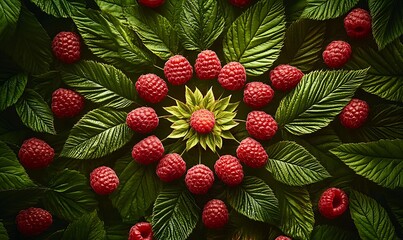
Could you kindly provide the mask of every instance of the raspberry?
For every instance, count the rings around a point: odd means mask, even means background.
[[[356,8],[351,11],[344,19],[344,27],[349,37],[359,39],[367,37],[370,34],[371,30],[371,17],[368,11],[365,10],[360,8]]]
[[[350,59],[352,51],[351,47],[347,42],[341,41],[332,41],[326,48],[323,53],[322,55],[325,63],[328,67],[333,68],[340,68]]]
[[[341,123],[344,127],[349,128],[358,128],[362,126],[366,121],[369,114],[369,108],[368,103],[364,101],[359,99],[352,99],[344,108],[341,113],[339,117]]]
[[[119,179],[114,170],[106,166],[102,166],[93,170],[90,175],[90,184],[92,188],[97,194],[102,195],[106,195],[112,193],[118,187],[119,183]]]
[[[36,138],[31,138],[24,141],[20,148],[18,155],[20,162],[25,168],[30,169],[37,169],[47,167],[53,160],[55,153],[53,148],[44,141]]]
[[[138,163],[147,165],[158,161],[162,158],[164,152],[164,148],[162,143],[156,136],[152,135],[142,140],[135,145],[134,146],[132,150],[132,156]]]
[[[244,175],[243,169],[242,166],[237,158],[230,155],[222,155],[216,162],[214,166],[214,168],[215,172],[219,179],[221,179],[226,185],[230,186],[234,186],[238,185],[242,182]]]
[[[140,222],[131,227],[128,240],[153,240],[153,236],[152,225],[148,222]]]
[[[80,38],[78,34],[73,32],[59,32],[54,38],[52,42],[52,49],[53,53],[57,59],[64,63],[69,64],[79,61],[81,53]]]
[[[161,180],[167,182],[169,182],[177,179],[183,176],[186,171],[186,163],[179,154],[175,153],[165,155],[158,164],[156,169],[156,173]]]
[[[138,79],[135,85],[136,89],[140,96],[142,98],[146,101],[152,103],[157,103],[161,101],[167,96],[168,90],[167,84],[166,84],[164,80],[157,76],[157,75],[151,73],[149,74],[141,75]]]
[[[227,64],[221,69],[221,70],[218,76],[218,81],[223,88],[229,90],[233,90],[233,91],[242,89],[245,84],[246,80],[246,72],[244,67],[238,62],[231,62]]]
[[[247,6],[250,2],[252,0],[229,0],[229,2],[233,5],[237,7],[243,7]]]
[[[206,203],[203,209],[202,216],[202,220],[206,228],[215,229],[221,228],[225,226],[227,224],[229,217],[228,209],[223,201],[217,199],[213,199]]]
[[[159,123],[159,121],[158,116],[153,108],[149,107],[140,107],[135,109],[128,113],[126,120],[126,125],[127,123],[128,127],[137,132],[140,133],[144,134],[149,133],[156,129]]]
[[[237,156],[240,161],[246,165],[252,168],[258,168],[262,167],[267,163],[268,159],[268,155],[267,153],[261,144],[257,141],[249,137],[243,140],[242,140],[236,151]]]
[[[155,8],[161,6],[163,3],[164,5],[165,0],[138,0],[138,2],[142,5],[152,8]]]
[[[270,73],[270,79],[274,88],[275,88],[282,91],[287,91],[293,89],[301,80],[304,75],[302,71],[301,71],[297,68],[290,65],[280,65],[271,70]]]
[[[342,190],[337,188],[330,188],[323,192],[319,200],[318,206],[319,210],[320,213],[325,217],[329,219],[333,219],[341,215],[347,210],[348,206],[348,197],[346,193]]]
[[[206,166],[202,164],[198,164],[189,169],[185,177],[185,182],[190,192],[194,194],[206,194],[208,191],[212,186],[214,182],[214,175],[212,171]]]
[[[278,128],[276,121],[272,118],[272,116],[262,111],[253,111],[248,114],[246,122],[246,129],[251,136],[257,139],[262,140],[267,140],[271,138],[275,135]]]
[[[43,209],[33,207],[23,210],[22,209],[16,217],[17,228],[20,233],[25,236],[33,236],[41,234],[45,231],[51,226],[53,221],[52,216],[49,212]]]
[[[192,113],[190,120],[190,126],[197,132],[201,134],[206,134],[212,131],[214,127],[215,123],[215,120],[214,113],[206,109],[201,109]]]
[[[218,74],[220,73],[221,67],[221,63],[218,57],[214,51],[209,50],[205,50],[199,53],[195,63],[195,69],[197,77],[202,80],[207,80],[217,78]]]
[[[193,69],[191,65],[188,60],[184,57],[180,55],[176,55],[172,57],[165,63],[164,70],[164,72],[165,76],[169,82],[173,85],[180,85],[184,84],[189,81],[192,77],[193,73]]]
[[[83,110],[84,106],[84,98],[78,93],[74,91],[69,89],[60,88],[56,90],[55,90],[52,95],[52,99],[51,108],[54,115],[59,118],[69,118],[74,117],[80,113]]]
[[[292,239],[286,236],[281,236],[283,235],[276,237],[275,240],[292,240]]]
[[[247,84],[244,90],[244,92],[243,101],[249,106],[256,109],[261,108],[268,104],[273,98],[274,96],[274,92],[272,88],[268,85],[261,82],[251,82]]]

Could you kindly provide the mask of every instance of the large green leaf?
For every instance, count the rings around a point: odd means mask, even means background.
[[[330,240],[358,240],[359,238],[350,232],[335,226],[327,225],[320,225],[315,227],[312,233],[311,238],[313,240],[325,240],[323,239]]]
[[[307,18],[317,20],[324,20],[339,17],[346,13],[357,4],[360,0],[339,0],[335,1],[331,0],[306,0],[307,4],[301,16],[303,18]]]
[[[17,23],[19,17],[21,6],[21,2],[18,0],[2,0],[4,1],[0,1],[0,39],[2,39],[3,31],[6,31],[7,28],[14,28]],[[7,36],[8,32],[6,32]]]
[[[94,102],[101,104],[102,106],[116,108],[124,108],[133,104],[136,99],[136,93],[134,85],[126,75],[113,66],[91,61],[82,61],[76,64],[63,66],[61,71],[61,75],[64,82],[82,94],[88,99]]]
[[[126,27],[121,24],[118,19],[111,15],[93,10],[79,11],[73,17],[73,19],[78,28],[85,43],[94,54],[109,63],[129,72],[140,72],[144,71],[149,67],[153,65],[153,60],[151,56],[139,46],[135,45],[129,32]]]
[[[50,15],[52,15],[56,17],[60,17],[65,18],[72,16],[75,10],[79,9],[81,10],[86,8],[86,1],[84,0],[54,0],[50,1],[46,0],[31,0],[31,2],[32,2],[36,5],[43,11]]]
[[[262,180],[256,177],[252,176],[245,176],[241,185],[228,189],[228,201],[231,206],[237,211],[250,219],[265,222],[272,223],[276,223],[279,218],[279,204],[277,199],[270,187]]]
[[[355,191],[351,191],[349,197],[350,198],[349,203],[351,216],[358,230],[361,239],[366,239],[375,240],[379,239],[386,240],[392,240],[396,239],[395,230],[387,213],[386,210],[373,199],[361,193]]]
[[[164,4],[163,5],[159,7],[161,13],[170,23],[175,29],[177,28],[179,23],[180,23],[180,16],[183,9],[183,4],[184,0],[165,0]]]
[[[48,105],[38,93],[31,89],[27,89],[23,95],[18,101],[15,106],[17,113],[24,124],[33,130],[39,132],[44,132],[52,134],[55,134],[53,113]]]
[[[98,216],[96,211],[83,215],[78,219],[69,224],[63,235],[62,240],[69,240],[74,239],[81,240],[101,240],[105,239],[105,235],[106,233],[104,228],[104,224]]]
[[[393,188],[403,187],[403,140],[399,139],[400,140],[380,140],[375,142],[343,144],[330,151],[342,160],[347,165],[358,174],[384,187],[390,188],[395,189]]]
[[[0,73],[0,111],[2,111],[16,103],[23,93],[26,85],[27,83],[28,78],[27,74],[21,73],[10,74]]]
[[[124,10],[125,8],[138,5],[137,1],[129,0],[95,0],[95,1],[101,10],[102,11],[110,14],[122,21],[122,23],[127,24],[124,15]]]
[[[8,240],[9,239],[7,231],[4,226],[2,222],[0,222],[0,239],[4,240]]]
[[[94,210],[97,206],[97,202],[95,198],[95,195],[89,185],[89,180],[83,175],[77,171],[65,169],[58,174],[52,177],[47,184],[49,189],[43,199],[45,207],[60,218],[70,221],[80,218],[82,214],[88,213]]]
[[[348,62],[347,66],[352,69],[361,69],[370,66],[371,68],[367,71],[367,76],[361,87],[363,89],[368,92],[379,96],[388,100],[403,102],[403,70],[401,66],[403,65],[403,44],[399,41],[395,41],[380,51],[368,47],[364,48],[360,47],[354,49],[351,60]]]
[[[180,17],[180,21],[178,25],[178,33],[180,34],[183,45],[187,50],[198,50],[200,51],[209,48],[219,36],[223,30],[225,22],[221,11],[219,11],[217,1],[213,0],[184,0]]]
[[[248,75],[260,75],[269,70],[273,63],[278,57],[284,41],[285,28],[284,9],[281,0],[269,0],[258,2],[248,9],[239,17],[235,20],[225,36],[223,43],[225,58],[227,62],[233,61],[240,62],[246,69]]]
[[[13,151],[3,142],[0,141],[0,191],[16,189],[19,189],[36,186],[29,177],[24,168],[22,167]]]
[[[116,190],[110,197],[113,205],[120,213],[125,222],[134,222],[140,217],[145,215],[146,211],[152,206],[160,190],[161,182],[155,173],[155,166],[147,166],[136,163],[131,156],[127,156],[118,160],[115,167],[118,176],[120,181],[119,187]]]
[[[154,204],[152,222],[153,230],[155,238],[160,240],[167,239],[183,240],[187,239],[195,227],[199,219],[199,209],[192,194],[183,186],[172,185],[166,187],[158,196]]]
[[[296,135],[300,135],[312,133],[328,125],[341,111],[349,102],[358,88],[365,78],[366,70],[347,71],[343,70],[333,71],[314,71],[304,76],[299,84],[287,95],[282,99],[276,113],[275,117],[280,126],[284,128],[291,133]]]
[[[267,148],[267,151],[269,156],[269,160],[266,166],[266,169],[271,172],[274,178],[279,181],[292,186],[300,186],[310,184],[324,179],[330,177],[329,173],[325,169],[314,156],[303,147],[294,142],[286,141],[281,141]]]
[[[403,17],[402,19],[403,11],[403,2],[400,0],[385,0],[381,1],[373,0],[369,0],[369,8],[371,13],[372,19],[372,32],[376,42],[381,50],[383,48],[386,46],[397,38],[403,34]]]

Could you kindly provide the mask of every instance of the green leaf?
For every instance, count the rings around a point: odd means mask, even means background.
[[[285,25],[284,8],[281,0],[268,0],[258,2],[248,9],[239,17],[235,20],[225,36],[223,43],[225,58],[227,62],[233,61],[240,62],[245,68],[248,75],[256,76],[260,75],[269,70],[272,65],[279,55],[284,42]]]
[[[82,61],[73,65],[66,65],[62,67],[61,74],[63,81],[68,85],[84,95],[84,97],[105,107],[120,108],[124,108],[133,104],[136,99],[136,94],[134,85],[126,75],[113,66],[91,61]]]
[[[403,34],[403,18],[401,17],[403,14],[403,2],[399,0],[385,0],[381,1],[373,0],[369,0],[368,3],[372,18],[372,32],[379,49],[383,49],[383,48]]]
[[[209,48],[219,36],[223,30],[225,22],[222,13],[218,8],[217,1],[213,0],[184,0],[180,17],[180,21],[178,24],[178,32],[181,38],[183,46],[188,50],[196,50],[201,51]]]
[[[118,111],[105,108],[99,108],[89,112],[73,127],[61,153],[61,156],[79,159],[89,159],[102,157],[122,147],[131,140],[134,133],[126,124],[126,119],[127,113],[122,111]]]
[[[343,144],[330,151],[338,157],[348,166],[358,174],[384,187],[390,188],[395,189],[393,188],[403,187],[403,140],[399,139],[400,140],[380,140],[375,142]]]
[[[89,180],[83,175],[77,171],[73,170],[65,169],[52,177],[49,181],[47,186],[49,189],[43,199],[44,206],[59,218],[70,221],[80,218],[84,214],[93,211],[97,206],[97,202],[95,198],[95,195],[89,185]]]
[[[352,234],[352,233],[338,227],[329,225],[320,225],[315,227],[312,233],[311,238],[313,240],[324,240],[322,239],[331,240],[358,240],[359,238]]]
[[[17,26],[17,22],[19,17],[21,6],[21,2],[18,0],[2,0],[4,1],[0,1],[0,39],[2,38],[3,34],[3,32],[7,30],[9,28],[15,27],[16,24]],[[5,35],[7,35],[7,31]]]
[[[114,207],[120,212],[122,219],[126,222],[135,222],[140,217],[145,215],[147,211],[154,202],[161,188],[161,182],[155,173],[155,166],[147,166],[136,163],[130,155],[118,160],[115,166],[116,172],[120,181],[118,188],[111,194],[110,198]]]
[[[0,239],[4,240],[8,240],[9,239],[7,231],[4,226],[2,222],[0,222]]]
[[[48,105],[38,93],[31,89],[27,89],[23,95],[18,101],[15,106],[17,113],[24,124],[25,125],[35,131],[40,132],[44,132],[52,134],[56,134],[54,127],[54,120],[52,111]]]
[[[307,18],[317,20],[325,20],[339,17],[346,13],[356,5],[360,0],[340,0],[336,1],[320,0],[306,0],[307,4],[300,18]]]
[[[277,199],[270,187],[261,179],[253,176],[245,176],[241,185],[228,189],[228,194],[227,196],[229,204],[238,212],[253,220],[271,223],[277,223],[279,218],[279,204]]]
[[[195,227],[199,219],[199,209],[193,197],[184,186],[178,186],[172,185],[166,187],[158,196],[154,204],[152,222],[154,237],[157,239],[170,239],[181,240],[187,239]]]
[[[304,76],[299,84],[288,94],[282,99],[276,113],[275,117],[276,121],[288,131],[295,135],[300,135],[312,133],[328,125],[341,111],[349,102],[358,88],[365,78],[366,70],[348,71],[343,70],[333,71],[314,71]]]
[[[183,4],[184,0],[165,0],[165,3],[161,6],[159,7],[161,11],[160,11],[163,16],[167,19],[168,19],[171,25],[176,29],[180,21],[180,17],[181,13],[183,10]]]
[[[127,18],[129,25],[138,35],[144,44],[149,50],[162,59],[166,60],[170,57],[178,53],[178,49],[179,41],[176,33],[174,29],[166,18],[159,14],[154,11],[148,9],[137,7],[125,8],[125,17]]]
[[[13,151],[3,142],[0,141],[0,191],[16,189],[19,189],[36,186],[29,177],[24,168],[22,167]]]
[[[99,7],[103,12],[108,13],[114,16],[123,22],[127,22],[124,16],[124,10],[129,7],[136,6],[138,5],[137,1],[129,0],[95,0],[95,1]]]
[[[355,191],[351,191],[349,197],[350,198],[349,205],[351,216],[358,230],[361,239],[377,239],[392,240],[396,239],[395,230],[387,213],[386,210],[373,199],[361,193]]]
[[[92,10],[84,10],[76,13],[73,19],[78,28],[81,35],[85,43],[94,54],[109,63],[129,72],[139,72],[146,71],[148,66],[149,67],[153,65],[153,59],[148,52],[143,51],[141,47],[134,44],[130,35],[130,32],[120,23],[118,19],[106,13],[103,13]]]
[[[66,18],[72,16],[74,12],[78,9],[82,10],[86,8],[86,1],[84,0],[54,0],[50,1],[46,0],[31,0],[31,2],[32,2],[36,5],[43,11],[50,15],[52,15],[55,17],[59,17]]]
[[[301,146],[294,142],[286,141],[281,141],[267,148],[267,151],[269,156],[269,160],[266,166],[267,170],[272,173],[274,179],[286,184],[293,186],[301,186],[317,182],[329,177],[330,177],[329,173],[326,170],[313,155]]]
[[[12,75],[1,73],[0,74],[0,111],[2,111],[16,103],[23,93],[26,85],[27,83],[28,78],[27,74],[21,73],[16,73]]]
[[[96,210],[94,212],[82,215],[80,218],[69,224],[63,235],[62,240],[78,239],[95,240],[100,240],[105,239],[106,233],[104,228],[104,224],[98,216]]]

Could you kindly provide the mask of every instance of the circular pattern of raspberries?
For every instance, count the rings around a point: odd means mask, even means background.
[[[52,49],[53,53],[57,59],[64,63],[69,64],[75,63],[76,62],[80,60],[81,54],[81,47],[80,38],[78,34],[74,32],[59,32],[54,38],[52,42]]]
[[[41,208],[29,207],[31,208],[25,209],[20,211],[16,217],[17,228],[20,233],[25,236],[35,236],[40,234],[47,230],[51,226],[53,222],[52,215],[48,211]]]
[[[223,201],[218,199],[213,199],[208,202],[205,205],[203,209],[202,216],[202,220],[204,224],[205,227],[211,229],[218,229],[223,227],[227,224],[229,217],[229,215],[227,207]]]
[[[69,118],[77,116],[83,109],[84,107],[84,97],[82,96],[78,93],[74,91],[69,89],[59,88],[53,92],[52,97],[51,109],[54,115],[59,118]]]
[[[18,155],[20,162],[25,168],[30,169],[38,169],[46,167],[53,161],[55,154],[54,150],[49,144],[42,140],[37,138],[31,138],[24,141],[19,150]]]
[[[206,166],[203,164],[197,164],[189,169],[186,174],[185,178],[185,182],[187,187],[191,193],[196,194],[206,194],[208,191],[212,186],[214,182],[214,175],[211,169]]]
[[[149,107],[140,107],[135,109],[128,113],[126,120],[126,125],[134,131],[144,134],[150,133],[156,129],[159,123],[159,119],[158,116],[153,108]]]
[[[343,126],[347,128],[352,128],[352,129],[361,127],[366,121],[368,117],[369,113],[369,105],[365,101],[358,99],[352,99],[343,109],[340,115],[339,116],[340,121]]]
[[[333,219],[341,215],[347,210],[349,201],[348,198],[347,194],[342,190],[338,188],[330,188],[325,191],[322,194],[319,200],[318,207],[320,214],[329,219]]]
[[[129,232],[129,236],[128,240],[151,240],[155,239],[153,237],[152,225],[148,222],[139,222],[132,226]]]
[[[111,193],[116,190],[116,189],[119,185],[119,179],[114,170],[109,167],[105,166],[101,166],[93,170],[90,175],[90,184],[92,188],[97,194],[102,195],[106,195]]]

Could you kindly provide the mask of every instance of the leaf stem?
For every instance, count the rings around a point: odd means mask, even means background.
[[[163,116],[158,116],[158,118],[167,118],[175,116],[173,115],[161,115]]]
[[[154,67],[160,70],[164,71],[164,69],[159,66],[155,65],[154,66]]]
[[[232,119],[237,122],[242,122],[246,123],[246,120],[238,119]]]
[[[201,164],[201,148],[199,144],[198,148],[199,152],[199,164]]]

